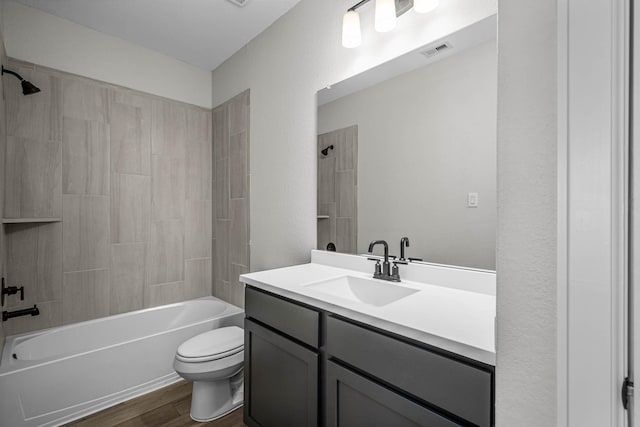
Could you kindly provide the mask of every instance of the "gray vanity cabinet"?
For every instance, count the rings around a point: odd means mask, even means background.
[[[467,426],[490,427],[494,425],[494,368],[382,330],[247,286],[245,296],[245,396],[244,421],[250,427],[299,427],[319,425],[333,427],[394,427],[413,426],[444,427]]]
[[[320,312],[294,304],[248,287],[245,293],[245,366],[244,422],[250,427],[258,426],[267,427],[314,427],[318,425],[318,394],[319,362],[318,345]]]
[[[391,390],[331,361],[327,361],[327,427],[365,426],[370,427],[417,427],[421,426],[438,427],[459,427],[460,425],[443,417],[436,413]]]

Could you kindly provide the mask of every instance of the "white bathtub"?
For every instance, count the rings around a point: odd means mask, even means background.
[[[53,426],[65,423],[180,380],[172,366],[176,348],[185,340],[202,332],[220,327],[235,325],[242,327],[244,313],[241,309],[216,298],[209,297],[117,315],[31,333],[7,337],[0,362],[0,426]]]

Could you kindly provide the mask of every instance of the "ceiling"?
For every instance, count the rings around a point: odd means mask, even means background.
[[[20,3],[30,6],[90,28],[156,51],[206,70],[213,70],[294,6],[301,0],[247,0],[244,7],[239,7],[225,0],[16,0]]]

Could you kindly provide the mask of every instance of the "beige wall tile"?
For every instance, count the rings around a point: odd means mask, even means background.
[[[230,183],[230,199],[246,197],[245,189],[247,189],[248,171],[248,166],[247,133],[243,132],[230,137],[230,154],[231,152],[229,169]]]
[[[14,335],[28,332],[62,325],[63,321],[62,317],[63,309],[61,300],[38,303],[39,315],[35,316],[24,316],[10,319],[3,324],[5,335]],[[15,310],[34,307],[32,303],[27,305],[15,307]]]
[[[348,253],[356,253],[356,233],[353,219],[349,218],[337,218],[336,223],[336,244],[337,252]]]
[[[355,218],[355,210],[357,201],[356,198],[357,197],[355,183],[354,171],[350,170],[340,172],[336,172],[336,181],[335,185],[336,189],[337,213],[338,217],[346,217]]]
[[[215,232],[216,236],[215,243],[215,251],[214,270],[215,278],[225,281],[228,281],[229,275],[229,235],[230,221],[226,220],[221,220],[217,219],[215,223]]]
[[[147,247],[147,284],[151,285],[172,282],[183,281],[183,275],[184,253],[183,249],[184,241],[184,223],[180,220],[171,220],[169,221],[163,221],[151,222],[149,241]]]
[[[317,190],[318,204],[332,203],[336,201],[335,186],[335,165],[336,161],[335,157],[329,157],[325,158],[320,158],[318,164],[318,173]]]
[[[185,279],[184,283],[185,287],[185,298],[190,299],[213,295],[212,294],[212,269],[211,258],[203,258],[199,259],[189,259],[185,260]]]
[[[212,195],[212,145],[211,141],[190,139],[186,141],[187,146],[186,169],[186,198],[189,200],[210,200]]]
[[[109,196],[89,196],[63,195],[63,271],[67,272],[93,269],[108,268],[110,256],[109,251]]]
[[[335,146],[337,162],[337,170],[340,171],[357,169],[357,125],[339,130],[338,135],[337,145]]]
[[[185,300],[184,286],[184,282],[175,282],[171,283],[167,283],[147,286],[145,289],[145,307],[151,307],[174,303]]]
[[[226,103],[221,106],[214,109],[213,112],[213,129],[212,127],[213,138],[214,160],[221,159],[228,157],[229,151],[229,111],[228,104]]]
[[[7,118],[6,123],[8,136],[20,137],[38,141],[61,141],[61,121],[62,85],[60,79],[47,72],[37,71],[23,67],[12,69],[40,88],[41,92],[33,96],[23,96],[20,83],[15,81],[5,85],[6,108]]]
[[[70,118],[63,118],[63,125],[62,162],[63,194],[109,195],[109,127],[102,123]]]
[[[244,308],[244,284],[239,281],[239,276],[249,272],[249,268],[247,266],[235,264],[231,264],[231,275],[230,279],[231,295],[231,303],[237,306]]]
[[[63,312],[62,319],[64,324],[74,323],[110,315],[110,290],[109,269],[100,269],[98,270],[92,270],[63,273],[63,301],[62,299]]]
[[[217,219],[229,219],[229,193],[230,189],[229,180],[229,163],[228,158],[220,160],[215,160],[215,170],[216,174],[214,182],[215,187],[214,190],[214,195],[216,210],[215,215]]]
[[[166,100],[153,99],[152,104],[152,131],[151,135],[152,147],[152,154],[175,158],[184,158],[185,154],[186,126],[186,110],[185,106],[179,103]]]
[[[19,224],[5,225],[7,258],[7,268],[6,272],[7,286],[24,286],[25,301],[20,301],[19,296],[7,296],[6,301],[7,307],[21,306],[61,299],[62,295],[62,266],[61,262],[62,252],[62,223],[51,223],[49,224]]]
[[[318,219],[317,222],[317,230],[318,234],[317,239],[317,247],[320,249],[326,249],[327,244],[331,242],[336,243],[336,203],[331,203],[329,204],[318,204],[318,215],[328,215],[330,218]]]
[[[61,142],[44,142],[8,136],[7,143],[5,176],[6,184],[4,216],[8,218],[49,218],[60,217],[61,213],[62,174],[61,165]]]
[[[220,279],[214,279],[214,296],[227,302],[232,303],[232,290],[228,282]]]
[[[154,220],[162,220],[183,218],[184,214],[185,194],[185,158],[177,158],[161,155],[152,155],[152,216]]]
[[[149,116],[145,117],[145,113],[149,115],[151,111],[117,102],[111,104],[110,138],[111,146],[111,171],[123,173],[134,174],[151,175],[151,144],[150,125],[151,121]]]
[[[111,245],[111,263],[110,314],[116,314],[136,310],[143,308],[144,289],[145,277],[145,266],[146,262],[145,255],[146,243],[133,243],[131,244],[115,244]]]
[[[63,116],[92,121],[105,123],[109,123],[110,101],[112,97],[110,88],[95,82],[76,77],[68,77],[63,80]]]
[[[211,127],[212,115],[210,110],[194,107],[188,107],[186,113],[186,124],[187,122],[186,130],[187,134],[186,139],[189,141],[212,141],[212,131]]]
[[[229,262],[235,264],[248,265],[248,202],[244,199],[232,199],[230,203],[229,245]],[[229,281],[233,283],[233,279],[229,277]]]
[[[151,203],[151,180],[149,176],[112,173],[111,215],[111,243],[145,242],[148,240]]]
[[[211,257],[212,223],[211,201],[186,201],[185,229],[185,253],[184,255],[186,259]]]
[[[230,136],[247,131],[249,127],[249,92],[248,90],[231,99],[229,102],[229,126]]]

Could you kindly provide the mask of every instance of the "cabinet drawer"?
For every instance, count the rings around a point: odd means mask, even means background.
[[[304,307],[250,287],[246,287],[245,292],[245,312],[247,317],[255,319],[287,335],[315,348],[319,347],[319,335],[320,313],[311,309]]]
[[[329,355],[338,359],[465,420],[481,427],[490,427],[492,419],[492,372],[477,368],[416,346],[333,317],[327,317],[327,351]]]
[[[356,426],[379,427],[418,427],[422,426],[437,427],[460,427],[460,425],[370,380],[330,361],[327,364],[327,427],[345,427]]]

